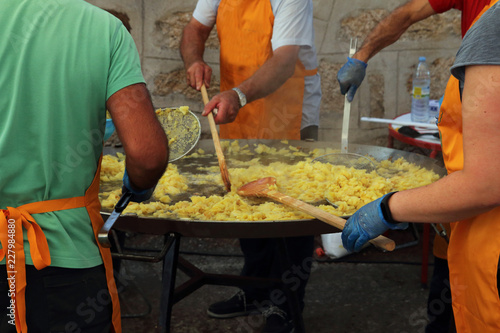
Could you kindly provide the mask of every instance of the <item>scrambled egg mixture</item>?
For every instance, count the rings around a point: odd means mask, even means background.
[[[124,213],[133,213],[145,217],[169,218],[193,220],[239,221],[288,220],[309,219],[313,217],[268,199],[243,198],[236,193],[237,189],[246,183],[265,177],[275,177],[277,181],[277,188],[280,192],[309,203],[337,216],[350,215],[366,203],[370,202],[391,191],[398,191],[430,184],[441,177],[437,174],[401,159],[393,161],[374,162],[378,169],[370,172],[340,165],[312,161],[316,157],[339,151],[331,149],[316,149],[308,153],[302,152],[297,148],[292,146],[280,149],[268,147],[262,144],[256,145],[252,152],[247,146],[241,147],[237,141],[222,143],[228,165],[228,170],[232,186],[231,193],[216,191],[210,196],[198,195],[191,188],[202,185],[207,188],[224,188],[218,165],[207,167],[201,166],[196,169],[201,172],[196,174],[183,174],[175,164],[170,163],[167,170],[156,187],[152,200],[145,203],[130,203]],[[115,183],[114,190],[101,193],[100,198],[103,209],[111,210],[120,198],[125,156],[121,153],[116,156],[104,155],[101,172],[101,185],[105,188],[107,183]],[[300,158],[298,162],[291,164],[281,162],[261,163],[262,156],[277,156],[283,159],[290,158]],[[194,153],[183,158],[182,162],[188,164],[191,158],[208,157],[201,149]],[[187,200],[174,200],[175,196],[188,192],[193,192]],[[231,155],[248,156],[246,161],[232,160]],[[392,171],[389,177],[384,173],[379,172],[383,169]],[[336,205],[336,208],[326,203],[325,199]],[[215,155],[209,154],[217,161]]]

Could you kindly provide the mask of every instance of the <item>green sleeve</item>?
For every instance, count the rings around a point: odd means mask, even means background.
[[[126,29],[120,21],[111,42],[111,53],[107,85],[107,91],[106,100],[117,91],[133,84],[145,82],[141,69],[140,60],[138,52],[134,41],[130,34]]]

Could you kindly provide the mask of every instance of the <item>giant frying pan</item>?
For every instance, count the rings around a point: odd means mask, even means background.
[[[309,235],[316,235],[339,231],[336,228],[316,219],[301,220],[269,221],[218,221],[194,220],[174,218],[141,217],[129,214],[122,214],[113,228],[125,231],[160,235],[175,232],[185,237],[230,238],[253,238],[286,237]],[[373,157],[377,160],[396,159],[403,157],[408,161],[444,176],[446,171],[436,160],[422,155],[383,147],[349,144],[349,152]],[[212,140],[200,140],[194,151],[200,148],[211,156],[195,157],[186,156],[176,162],[179,172],[191,174],[200,173],[197,166],[217,166],[218,162]],[[275,140],[237,140],[240,146],[248,145],[250,151],[258,144],[263,144],[269,147],[280,148],[299,147],[300,151],[309,152],[317,148],[328,148],[339,149],[339,145],[328,142],[316,142],[294,141],[283,142]],[[188,191],[177,197],[173,201],[189,200],[190,195],[201,193],[222,195],[226,192],[223,185],[215,186],[198,185],[193,183]],[[273,155],[266,159],[261,159],[261,163],[270,163],[277,160],[281,162],[294,163],[304,160],[304,157],[297,156],[288,158]],[[242,156],[226,156],[226,161],[230,169],[232,158],[240,161],[249,160],[256,156],[240,155]],[[115,154],[119,149],[106,147],[104,154]],[[102,215],[106,218],[111,212],[102,211]],[[122,184],[116,184],[117,188]]]

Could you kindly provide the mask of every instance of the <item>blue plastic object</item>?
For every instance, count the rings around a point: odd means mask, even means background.
[[[103,140],[105,141],[109,139],[114,132],[115,131],[115,127],[113,122],[112,119],[106,119],[106,124],[104,136]]]

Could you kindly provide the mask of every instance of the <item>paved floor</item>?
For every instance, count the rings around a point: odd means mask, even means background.
[[[421,282],[422,242],[416,245],[384,253],[372,247],[368,247],[358,254],[353,254],[336,260],[315,258],[313,269],[306,293],[306,306],[303,316],[307,332],[322,333],[381,332],[388,333],[423,332],[426,321],[426,305],[427,291]],[[123,261],[122,273],[126,286],[121,294],[124,333],[152,333],[159,332],[157,327],[161,285],[161,263],[154,263]],[[208,318],[205,311],[210,303],[230,297],[237,290],[232,287],[206,285],[196,291],[176,304],[173,309],[170,328],[172,333],[259,332],[263,323],[260,315],[221,320]],[[181,256],[205,272],[231,274],[237,275],[243,264],[238,239],[209,239],[181,238]],[[131,235],[126,244],[140,244],[142,248],[155,247],[161,244],[161,238],[142,235]],[[393,231],[389,236],[399,244],[414,239],[408,231]],[[186,280],[186,276],[179,271],[176,282],[181,283]],[[432,258],[430,258],[429,277],[432,271]],[[431,243],[434,234],[431,229]],[[418,228],[420,235],[422,230]]]

